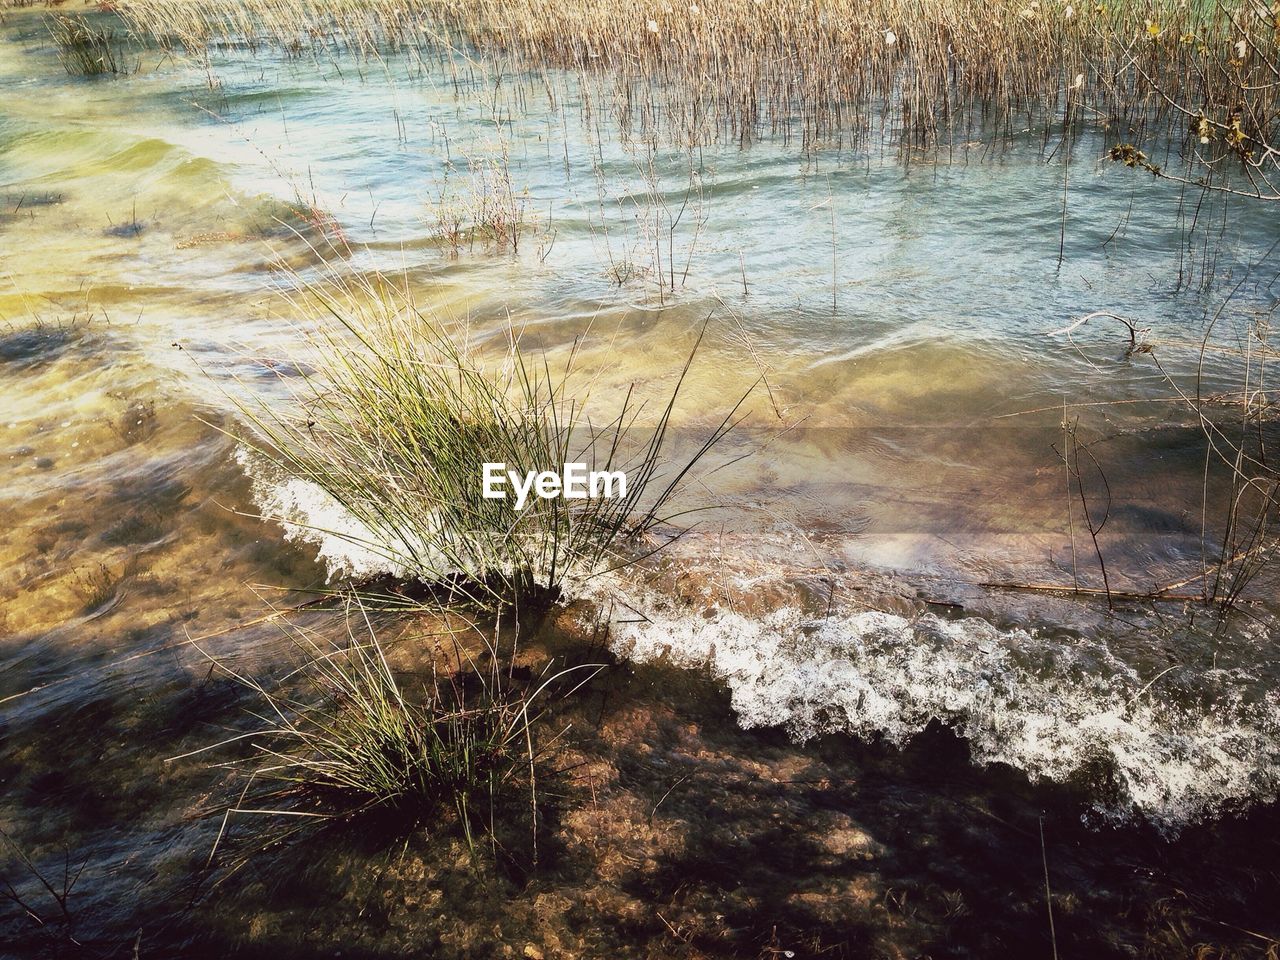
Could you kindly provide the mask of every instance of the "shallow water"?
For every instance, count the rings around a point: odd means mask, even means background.
[[[728,450],[750,454],[701,495],[721,506],[676,552],[701,587],[691,599],[662,579],[591,587],[644,609],[651,622],[617,626],[617,650],[636,659],[707,665],[726,681],[744,725],[784,725],[801,738],[837,731],[903,744],[939,720],[967,738],[973,759],[1081,789],[1094,821],[1150,821],[1166,831],[1274,799],[1280,783],[1280,708],[1269,584],[1226,626],[1185,604],[1146,607],[983,588],[989,583],[1102,583],[1063,469],[1064,413],[1099,461],[1084,477],[1090,498],[1112,497],[1101,545],[1112,588],[1140,592],[1195,577],[1203,556],[1204,436],[1168,381],[1189,390],[1208,322],[1234,288],[1213,340],[1230,347],[1277,303],[1263,259],[1280,235],[1265,210],[1198,200],[1101,162],[1102,134],[1082,130],[1070,167],[1038,137],[961,145],[944,160],[875,145],[801,153],[784,143],[706,145],[693,152],[623,141],[600,100],[569,76],[528,83],[467,70],[464,82],[397,63],[295,62],[223,49],[206,69],[141,50],[137,76],[91,82],[66,76],[34,15],[14,12],[0,40],[0,471],[0,644],[7,667],[0,685],[12,770],[47,748],[31,733],[53,716],[112,717],[131,698],[177,712],[176,692],[202,665],[182,639],[221,631],[262,612],[262,585],[296,590],[323,582],[343,561],[250,515],[273,506],[273,493],[220,429],[245,391],[275,391],[304,323],[281,302],[281,261],[306,278],[331,268],[403,272],[422,303],[468,323],[479,341],[515,324],[529,344],[561,357],[586,333],[582,362],[605,397],[616,384],[669,385],[708,317],[708,332],[678,416],[694,437],[754,383],[750,419]],[[504,157],[524,224],[519,250],[466,233],[453,243],[441,236],[441,217],[494,177]],[[1128,357],[1125,330],[1104,318],[1067,337],[1046,334],[1095,309],[1135,318],[1157,348]],[[1201,371],[1211,390],[1236,386],[1238,361],[1211,351]],[[870,613],[858,593],[869,574],[887,577],[898,606]],[[168,807],[147,843],[175,843],[182,815]],[[783,586],[818,577],[827,595],[804,606]],[[157,785],[120,787],[121,804],[142,813]],[[153,777],[157,761],[124,746],[137,778]],[[5,811],[48,848],[21,802]],[[128,863],[131,854],[98,837],[103,862]],[[228,642],[244,656],[263,638],[251,629]],[[195,857],[204,836],[177,841]]]

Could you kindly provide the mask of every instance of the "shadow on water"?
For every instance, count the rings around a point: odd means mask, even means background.
[[[1273,804],[1164,837],[1146,827],[1090,828],[1080,816],[1094,798],[1086,787],[1034,784],[1013,768],[975,766],[964,741],[935,724],[904,749],[832,735],[799,747],[779,731],[743,731],[720,684],[696,671],[618,663],[555,710],[544,729],[573,725],[556,761],[564,776],[543,798],[537,865],[527,858],[527,805],[520,801],[496,812],[506,846],[521,857],[472,855],[456,828],[365,817],[284,837],[291,825],[251,816],[233,828],[214,870],[203,868],[222,819],[215,812],[237,789],[200,757],[168,764],[162,760],[253,726],[244,689],[181,656],[149,657],[145,695],[134,680],[92,667],[44,708],[8,714],[1,751],[6,832],[52,880],[86,865],[68,900],[71,922],[61,928],[49,896],[9,849],[1,875],[47,919],[44,929],[12,908],[2,920],[9,952],[16,956],[138,956],[352,957],[649,956],[691,957],[1048,956],[1052,948],[1045,888],[1047,870],[1057,948],[1063,957],[1263,956],[1280,931],[1272,908],[1280,883],[1280,810]],[[249,628],[226,645],[255,676],[279,674],[282,642],[268,630]],[[586,638],[561,624],[549,627],[528,649],[532,664],[580,651]],[[132,640],[130,648],[167,649],[174,631],[158,630]]]

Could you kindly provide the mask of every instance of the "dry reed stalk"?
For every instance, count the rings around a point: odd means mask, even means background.
[[[325,46],[371,57],[408,50],[423,64],[469,47],[533,70],[564,69],[607,80],[622,121],[638,133],[657,131],[695,143],[719,137],[746,140],[771,133],[812,146],[843,133],[890,129],[915,142],[945,142],[977,126],[1010,133],[1025,123],[1053,123],[1070,100],[1082,113],[1117,129],[1139,129],[1153,116],[1185,129],[1185,108],[1226,138],[1239,122],[1245,132],[1274,132],[1280,75],[1277,69],[1277,10],[1258,2],[1212,5],[1139,0],[1111,5],[1061,0],[932,0],[922,3],[905,0],[747,0],[619,5],[609,0],[215,0],[127,0],[122,9],[139,29],[188,48],[202,48],[215,39],[300,52]],[[1236,102],[1245,88],[1250,92],[1247,110]]]

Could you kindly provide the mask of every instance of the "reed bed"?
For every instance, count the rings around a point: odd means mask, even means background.
[[[476,69],[469,52],[477,50],[525,70],[567,69],[607,83],[612,105],[624,127],[641,132],[661,131],[688,143],[778,135],[812,144],[885,130],[911,143],[954,143],[979,130],[1013,133],[1032,127],[1047,131],[1063,119],[1091,119],[1134,141],[1152,120],[1163,120],[1203,148],[1215,143],[1230,154],[1249,144],[1273,144],[1280,86],[1278,7],[1253,0],[1231,3],[1176,3],[1154,0],[1097,3],[1068,0],[871,0],[712,0],[686,3],[658,0],[622,5],[606,0],[214,0],[126,0],[121,9],[137,28],[192,50],[223,42],[273,46],[296,53],[346,50],[373,57],[401,51],[438,60],[445,70]]]
[[[112,29],[96,27],[82,17],[53,14],[46,20],[50,34],[58,49],[60,58],[69,75],[85,77],[114,76],[127,72],[127,65],[120,50],[121,41]]]

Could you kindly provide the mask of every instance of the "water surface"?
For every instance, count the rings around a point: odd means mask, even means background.
[[[0,470],[0,645],[7,665],[0,688],[6,727],[19,732],[6,765],[44,764],[32,732],[57,715],[93,724],[129,700],[167,702],[203,667],[183,639],[225,630],[262,612],[262,587],[308,588],[342,571],[342,559],[251,515],[283,505],[223,432],[241,395],[275,391],[307,323],[279,295],[297,281],[335,270],[402,275],[431,310],[469,324],[478,343],[516,326],[528,345],[562,357],[580,340],[597,397],[633,382],[653,391],[671,383],[704,323],[708,331],[677,416],[694,437],[752,386],[751,417],[727,450],[750,455],[693,496],[718,507],[674,554],[700,586],[692,598],[665,574],[592,586],[593,595],[642,607],[651,622],[617,626],[617,649],[628,657],[710,665],[727,682],[741,723],[904,743],[939,720],[967,738],[974,759],[1081,789],[1094,821],[1145,821],[1167,831],[1273,799],[1280,779],[1280,708],[1268,584],[1259,581],[1246,612],[1225,623],[1189,604],[1122,604],[990,588],[993,583],[1103,584],[1062,450],[1086,444],[1085,501],[1111,504],[1099,543],[1112,589],[1140,594],[1173,583],[1195,596],[1224,478],[1206,465],[1203,432],[1176,390],[1237,388],[1237,347],[1277,303],[1263,260],[1280,235],[1267,211],[1228,203],[1190,232],[1191,196],[1103,163],[1104,133],[1082,128],[1070,164],[1039,136],[961,145],[941,158],[878,144],[801,151],[783,142],[708,144],[694,150],[622,137],[599,94],[568,74],[530,80],[471,74],[466,82],[404,63],[293,62],[227,47],[205,67],[143,50],[137,76],[88,82],[64,74],[37,18],[15,12],[0,39]],[[518,245],[448,228],[506,176],[523,223]],[[1103,318],[1066,337],[1047,334],[1096,309],[1135,318],[1155,353],[1129,353],[1126,329]],[[125,728],[118,745],[134,778],[164,777]],[[147,825],[151,843],[174,843],[183,817],[172,808]],[[893,585],[874,611],[858,595],[870,576]],[[122,802],[142,814],[153,789],[120,784]],[[246,656],[265,641],[250,629],[225,641]],[[36,838],[35,813],[19,802],[5,813]],[[825,600],[797,600],[795,583],[823,583]],[[1198,350],[1213,317],[1213,352]]]

